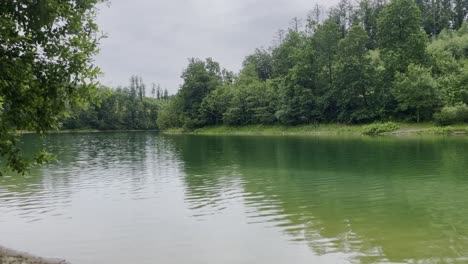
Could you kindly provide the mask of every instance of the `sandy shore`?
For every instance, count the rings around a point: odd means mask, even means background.
[[[70,264],[70,263],[64,260],[57,259],[53,259],[37,257],[30,255],[26,253],[20,252],[2,247],[0,245],[0,264]]]

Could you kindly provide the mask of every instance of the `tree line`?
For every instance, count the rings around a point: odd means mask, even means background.
[[[287,30],[279,30],[272,46],[268,48],[260,48],[245,58],[242,69],[236,74],[221,68],[219,64],[211,59],[191,59],[182,76],[184,82],[177,94],[160,107],[157,126],[161,129],[182,127],[189,129],[204,126],[225,124],[234,126],[254,124],[277,124],[292,125],[336,122],[350,124],[392,120],[412,122],[433,121],[443,125],[468,121],[468,26],[465,22],[468,9],[468,1],[464,0],[363,0],[356,5],[349,0],[342,0],[338,5],[327,12],[317,6],[304,19],[294,18]]]
[[[158,110],[163,103],[170,98],[167,89],[162,89],[160,85],[152,84],[151,97],[147,96],[146,86],[140,76],[131,76],[129,87],[120,87],[113,89],[105,87],[101,87],[98,91],[97,99],[86,107],[73,109],[67,118],[62,121],[62,129],[87,129],[110,130],[136,130],[157,129],[156,123],[158,116]]]

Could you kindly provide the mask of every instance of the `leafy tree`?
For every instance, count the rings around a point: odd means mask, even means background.
[[[183,72],[182,77],[184,79],[184,83],[181,88],[180,93],[182,104],[182,109],[186,116],[186,126],[191,127],[198,126],[199,122],[198,117],[200,106],[203,100],[208,94],[222,83],[221,69],[218,63],[213,61],[212,59],[207,59],[204,61],[192,58],[189,62],[187,69]]]
[[[181,128],[184,124],[184,113],[182,112],[183,106],[182,98],[179,96],[174,96],[168,100],[160,101],[160,109],[158,114],[157,125],[159,129],[164,130],[174,128]]]
[[[441,104],[440,95],[437,83],[431,75],[431,69],[412,64],[408,68],[407,73],[397,73],[395,84],[394,94],[399,103],[399,109],[403,111],[408,111],[414,113],[416,121],[420,123],[421,115],[431,118],[435,110]]]
[[[247,57],[244,61],[244,66],[245,68],[248,64],[252,64],[254,68],[259,80],[264,81],[271,78],[273,74],[273,61],[272,55],[268,52],[264,50],[256,49],[255,53],[254,54]]]
[[[466,17],[468,13],[468,1],[466,0],[454,0],[454,7],[453,14],[454,18],[453,21],[453,25],[454,29],[459,29],[463,24],[466,20]]]
[[[398,72],[404,72],[411,63],[419,64],[426,62],[426,50],[427,38],[421,27],[422,23],[421,12],[414,0],[392,0],[389,4],[385,6],[378,18],[378,42],[382,52],[386,66],[391,73]]]
[[[422,20],[424,29],[428,35],[435,36],[443,30],[451,27],[452,15],[452,0],[416,0],[416,3],[420,9],[422,14]]]
[[[317,102],[316,105],[317,106],[325,119],[331,119],[336,117],[336,98],[333,97],[334,86],[334,82],[336,78],[335,70],[335,66],[337,59],[338,44],[342,35],[339,24],[332,18],[328,18],[323,24],[318,27],[316,32],[311,39],[313,56],[314,62],[312,63],[315,74],[314,90],[313,93]]]
[[[204,125],[217,125],[223,123],[223,115],[227,110],[232,101],[234,94],[234,87],[230,86],[221,86],[210,92],[203,100],[200,107],[200,113],[199,118],[200,122]]]
[[[279,100],[278,109],[275,116],[279,123],[287,125],[296,125],[308,123],[316,123],[322,115],[321,111],[321,107],[316,107],[316,100],[311,89],[307,89],[301,86],[288,81],[285,79],[280,79],[275,83],[279,94]]]
[[[290,30],[281,44],[272,50],[272,72],[271,77],[273,78],[287,75],[289,70],[295,65],[300,58],[300,50],[304,48],[305,43],[305,39],[302,33]],[[263,75],[259,75],[260,79],[264,80]]]
[[[379,15],[383,8],[383,4],[377,1],[373,0],[362,0],[359,4],[359,9],[356,11],[357,19],[367,33],[369,37],[369,41],[367,47],[370,49],[375,49],[377,46],[377,19]]]
[[[157,84],[153,83],[152,84],[151,94],[153,98],[156,98],[156,85]],[[159,98],[159,89],[158,91],[158,100]]]
[[[0,155],[6,159],[6,166],[16,172],[25,173],[31,161],[25,159],[18,148],[20,131],[33,131],[40,135],[44,135],[47,131],[59,128],[61,118],[67,115],[70,109],[83,105],[92,100],[96,93],[96,84],[95,80],[100,70],[92,65],[93,57],[96,53],[99,39],[98,28],[95,22],[96,4],[102,0],[93,0],[81,1],[77,0],[61,1],[50,0],[34,1],[4,0],[0,2],[0,99],[1,103],[0,118]],[[35,162],[44,162],[46,157],[45,152],[41,151],[35,158]]]
[[[328,86],[331,87],[334,78],[333,71],[333,65],[335,61],[338,48],[338,43],[341,38],[340,24],[339,26],[334,19],[329,19],[324,22],[324,24],[319,26],[317,30],[312,39],[313,46],[316,56],[316,60],[320,68],[325,69],[325,74],[324,79],[328,81]]]
[[[375,73],[372,68],[371,59],[368,53],[367,46],[369,42],[369,37],[364,29],[358,25],[354,25],[350,30],[345,38],[340,41],[338,55],[337,71],[336,92],[338,111],[338,120],[342,122],[356,122],[371,121],[375,118],[374,101],[375,92],[373,88],[373,80]]]

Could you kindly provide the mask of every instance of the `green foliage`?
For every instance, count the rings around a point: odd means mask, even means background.
[[[270,83],[257,81],[246,85],[240,84],[231,88],[231,99],[227,106],[226,110],[223,115],[222,123],[229,125],[243,125],[263,123],[264,124],[272,124],[275,120],[274,114],[275,112],[275,95]]]
[[[396,72],[404,72],[411,63],[418,64],[426,62],[426,51],[427,37],[421,27],[422,21],[420,9],[413,0],[394,0],[385,6],[378,18],[378,32],[377,30],[379,48],[382,50],[383,57],[390,75]]]
[[[386,123],[376,123],[368,125],[362,128],[362,134],[367,135],[377,135],[381,134],[395,131],[399,129],[399,126],[396,124],[392,122],[388,122]]]
[[[350,30],[345,38],[341,40],[339,44],[338,61],[336,67],[337,76],[336,78],[335,93],[337,100],[338,111],[337,116],[338,121],[347,123],[366,122],[373,120],[376,114],[376,106],[374,105],[376,93],[375,90],[375,77],[376,73],[371,64],[371,59],[368,53],[367,47],[369,42],[369,38],[366,32],[361,26],[355,25]]]
[[[417,65],[411,64],[408,68],[407,73],[397,73],[394,85],[394,95],[399,103],[399,110],[404,111],[410,114],[410,117],[415,115],[416,122],[420,122],[421,116],[426,117],[431,117],[434,111],[441,103],[440,94],[436,80],[431,75],[431,70]]]
[[[199,118],[200,108],[204,98],[217,87],[226,84],[232,83],[232,78],[222,78],[231,75],[225,70],[222,71],[218,63],[209,58],[204,61],[193,58],[189,60],[189,64],[187,68],[183,73],[181,77],[184,79],[184,83],[181,88],[179,94],[181,100],[180,102],[182,109],[181,109],[184,114],[183,121],[184,119],[184,126],[190,129],[204,124]]]
[[[340,31],[340,26],[334,19],[330,18],[331,19],[326,20],[323,24],[319,26],[316,32],[311,39],[316,58],[317,67],[319,76],[319,80],[323,80],[325,82],[320,84],[324,86],[324,87],[329,86],[330,89],[333,83],[334,79],[333,64],[335,62],[336,56],[338,49],[338,44],[342,35]]]
[[[99,97],[101,100],[97,103],[92,104],[84,110],[80,109],[76,109],[74,113],[68,118],[63,121],[63,129],[86,129],[109,130],[132,130],[155,129],[157,128],[156,122],[158,118],[158,113],[159,103],[167,100],[163,99],[159,100],[143,96],[143,91],[137,92],[136,91],[143,88],[141,84],[139,89],[138,87],[119,89],[114,90],[107,88],[101,88]]]
[[[305,40],[304,35],[295,31],[289,31],[284,40],[277,46],[273,49],[272,54],[272,76],[273,78],[282,76],[287,75],[289,71],[301,57],[301,51],[305,46]]]
[[[165,101],[161,102],[160,109],[158,114],[157,125],[160,130],[165,130],[173,128],[181,128],[184,123],[183,117],[184,118],[182,110],[182,99],[178,96],[174,96]]]
[[[262,81],[264,81],[271,78],[273,74],[273,60],[272,55],[268,52],[264,50],[256,49],[255,53],[253,55],[247,56],[247,57],[244,62],[244,68],[250,66],[250,64],[253,68],[257,78]]]
[[[468,106],[465,104],[458,104],[460,105],[450,106],[446,106],[439,112],[434,115],[434,118],[437,124],[446,126],[447,125],[451,125],[461,123],[468,122]]]
[[[289,30],[279,30],[275,45],[268,49],[258,49],[244,60],[243,66],[239,73],[228,82],[219,73],[219,65],[203,61],[192,59],[183,75],[185,83],[179,93],[180,105],[172,108],[174,120],[182,120],[179,126],[190,130],[202,126],[225,125],[235,126],[266,125],[279,125],[298,126],[306,124],[333,123],[362,124],[385,120],[415,121],[441,119],[451,111],[445,110],[434,116],[443,107],[468,103],[468,25],[455,26],[455,17],[448,17],[447,12],[454,14],[458,4],[450,6],[438,1],[435,6],[426,1],[402,0],[381,1],[363,0],[356,6],[349,1],[343,0],[324,19],[319,8],[309,14],[305,31],[300,30],[298,19],[294,19]],[[381,125],[373,125],[378,132]],[[178,127],[173,123],[166,127]],[[433,37],[429,44],[428,34]]]
[[[236,96],[235,88],[230,86],[222,86],[217,88],[208,94],[204,99],[201,104],[200,109],[199,119],[203,125],[214,125],[223,123],[223,117],[229,108],[234,96]]]
[[[426,131],[423,132],[428,133],[443,135],[452,135],[456,134],[461,135],[467,135],[468,133],[468,126],[464,125],[466,126],[451,126],[435,127],[430,129]]]
[[[100,70],[93,65],[93,57],[98,51],[97,47],[99,39],[98,28],[95,22],[96,5],[103,0],[93,0],[81,1],[77,0],[63,1],[48,0],[32,1],[5,0],[0,2],[0,97],[3,101],[0,122],[0,155],[7,160],[6,166],[17,172],[24,173],[32,161],[24,159],[18,149],[19,139],[19,131],[33,131],[40,135],[59,127],[61,119],[65,117],[71,108],[79,107],[93,101],[96,91],[96,78]],[[38,163],[44,161],[44,156],[40,152],[35,159]]]

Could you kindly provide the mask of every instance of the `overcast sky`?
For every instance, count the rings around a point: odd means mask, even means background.
[[[110,4],[101,6],[98,21],[100,28],[108,37],[101,41],[101,51],[95,61],[104,73],[102,83],[110,86],[127,85],[131,74],[140,75],[148,86],[155,81],[168,89],[171,94],[176,92],[182,82],[180,76],[190,57],[206,58],[211,57],[225,68],[236,72],[240,69],[243,59],[259,47],[268,47],[272,42],[274,34],[281,28],[287,28],[290,20],[294,17],[305,17],[308,11],[318,4],[324,7],[329,7],[338,1],[336,0],[202,0],[112,0]]]

